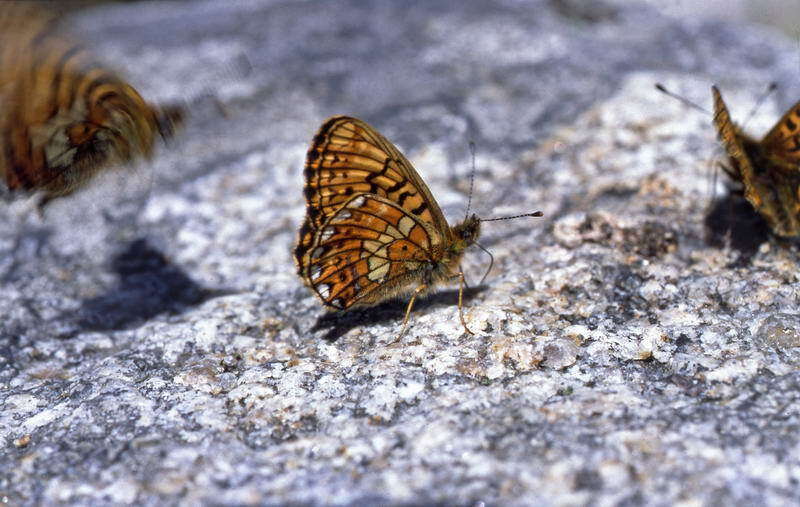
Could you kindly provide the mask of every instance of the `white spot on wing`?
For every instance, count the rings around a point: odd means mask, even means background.
[[[388,225],[386,229],[386,234],[396,239],[402,239],[403,235],[393,226],[392,225]],[[390,241],[386,241],[387,243]]]
[[[383,244],[378,241],[372,240],[364,240],[363,245],[364,249],[370,252],[375,252],[381,248]]]
[[[335,229],[334,228],[329,226],[323,229],[321,235],[321,241],[325,241],[329,239],[334,235]]]
[[[327,299],[329,297],[330,293],[330,285],[328,284],[321,284],[316,287],[319,294],[323,299]]]
[[[399,222],[398,227],[403,236],[408,237],[409,233],[415,224],[414,220],[407,216],[403,216]]]
[[[58,128],[55,133],[50,139],[43,138],[42,143],[45,153],[45,157],[49,167],[56,167],[71,164],[77,149],[72,147],[63,128]],[[37,129],[31,129],[30,134],[34,142],[37,142],[37,138],[46,134],[37,132]]]
[[[366,200],[365,196],[361,195],[352,200],[348,206],[348,207],[353,208],[358,208],[363,206]]]
[[[319,265],[314,265],[311,269],[311,280],[314,281],[318,279],[322,273],[322,269]]]
[[[382,283],[388,272],[390,267],[390,263],[382,259],[373,256],[368,259],[369,271],[367,278],[377,283]]]

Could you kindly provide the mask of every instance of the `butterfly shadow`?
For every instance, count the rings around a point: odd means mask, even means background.
[[[716,247],[722,247],[729,246],[740,253],[739,264],[747,265],[757,252],[761,244],[770,238],[770,228],[766,221],[753,209],[751,204],[739,195],[732,193],[721,199],[716,200],[706,216],[705,221],[707,232],[707,240],[710,245]]]
[[[230,294],[234,291],[204,288],[191,279],[184,271],[170,263],[168,259],[145,239],[141,238],[132,241],[111,259],[110,268],[118,278],[118,283],[102,295],[85,300],[73,318],[78,327],[87,331],[102,331],[131,329],[159,314],[166,313],[180,313],[191,307],[213,298]]]
[[[397,332],[400,332],[408,300],[394,299],[372,307],[341,312],[334,312],[326,313],[320,316],[310,330],[312,332],[327,330],[322,339],[331,342],[335,342],[342,336],[352,329],[360,326],[393,321],[397,322]],[[436,292],[422,299],[418,299],[415,303],[409,318],[409,328],[413,326],[416,313],[433,306],[448,306],[457,312],[458,296],[458,289],[448,289]],[[463,289],[463,305],[466,311],[466,305],[489,286],[481,285]]]

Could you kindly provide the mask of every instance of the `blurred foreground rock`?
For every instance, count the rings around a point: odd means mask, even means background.
[[[747,126],[760,135],[799,97],[796,43],[764,29],[702,19],[680,20],[624,2],[464,2],[353,2],[229,1],[131,3],[89,9],[72,20],[104,57],[124,70],[146,98],[158,101],[192,100],[194,115],[183,137],[153,163],[150,198],[121,219],[108,216],[119,208],[102,193],[53,207],[44,223],[17,201],[0,212],[0,500],[12,503],[354,503],[562,504],[786,503],[800,496],[798,254],[796,244],[771,238],[757,216],[720,187],[712,200],[712,166],[719,154],[710,118],[654,91],[656,80],[710,109],[710,85],[717,82],[740,122],[770,80],[782,85]],[[455,286],[417,305],[407,334],[396,344],[405,301],[339,317],[327,315],[296,275],[290,252],[304,210],[301,172],[306,148],[317,126],[331,114],[353,114],[374,124],[412,159],[451,221],[463,216],[469,179],[468,141],[479,146],[473,207],[483,217],[543,209],[546,218],[485,224],[482,243],[494,253],[495,267],[483,286],[472,288],[465,309],[475,336],[465,335],[458,321]],[[464,265],[474,286],[487,266],[488,258],[475,248]],[[214,109],[209,91],[226,104],[227,118]],[[236,76],[240,61],[248,60],[253,71]]]

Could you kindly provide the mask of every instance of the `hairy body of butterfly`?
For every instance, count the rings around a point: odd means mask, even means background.
[[[180,107],[157,108],[147,103],[134,88],[98,62],[86,51],[61,32],[56,14],[23,2],[4,2],[0,12],[0,174],[10,191],[39,191],[44,194],[40,206],[57,197],[68,195],[81,187],[100,171],[110,166],[128,163],[138,157],[150,158],[153,152],[156,133],[166,140],[173,135],[175,126],[181,122],[184,112]]]
[[[743,196],[768,223],[774,233],[780,236],[791,237],[800,236],[800,101],[789,109],[775,126],[760,141],[744,133],[732,121],[727,107],[717,87],[712,87],[714,102],[714,124],[729,158],[723,169],[735,181],[741,183]]]
[[[396,297],[411,295],[404,321],[404,330],[415,298],[424,294],[437,285],[459,278],[461,283],[459,294],[459,315],[466,331],[470,332],[464,321],[461,306],[463,275],[458,266],[465,249],[476,241],[480,232],[480,219],[473,215],[454,227],[450,227],[427,186],[402,153],[372,127],[357,118],[338,116],[326,121],[314,138],[306,159],[304,191],[307,203],[306,218],[301,228],[294,254],[300,276],[329,309],[340,310],[370,306]]]

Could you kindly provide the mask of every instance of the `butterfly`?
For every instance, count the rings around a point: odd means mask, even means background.
[[[304,171],[305,182],[304,191],[307,204],[305,220],[300,229],[294,255],[300,277],[329,309],[342,311],[360,307],[368,307],[399,296],[410,295],[400,335],[405,331],[414,301],[438,285],[459,279],[458,309],[461,323],[467,333],[472,334],[465,321],[462,308],[464,276],[459,264],[465,250],[478,240],[482,220],[472,213],[454,227],[449,225],[427,186],[412,165],[396,147],[367,123],[353,117],[336,116],[325,121],[313,140],[307,155]],[[518,216],[542,216],[540,211]]]
[[[791,107],[774,127],[760,141],[746,134],[731,121],[728,109],[715,85],[712,89],[714,104],[714,124],[728,156],[727,164],[723,164],[723,170],[735,181],[741,183],[744,197],[767,222],[774,233],[780,236],[793,237],[800,235],[800,102]]]
[[[52,199],[68,195],[81,188],[100,172],[113,165],[126,164],[138,157],[151,158],[157,134],[166,141],[174,135],[175,128],[183,122],[184,111],[181,106],[158,107],[147,103],[131,85],[96,60],[90,53],[61,31],[57,12],[24,2],[9,2],[0,11],[0,111],[0,177],[11,192],[41,192],[44,196],[39,202],[40,211]]]

